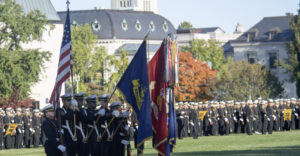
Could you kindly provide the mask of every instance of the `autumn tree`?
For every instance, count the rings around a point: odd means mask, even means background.
[[[216,72],[215,70],[211,70],[207,63],[202,62],[204,61],[197,60],[193,57],[191,53],[187,51],[188,52],[180,52],[179,55],[179,85],[176,89],[176,100],[179,101],[201,101],[210,100],[214,98],[215,96],[215,90],[214,85],[216,78]]]
[[[211,40],[205,41],[207,40],[200,40],[196,39],[189,42],[191,43],[188,44],[190,45],[181,47],[181,51],[187,51],[191,52],[193,57],[197,60],[205,61],[206,62],[210,62],[212,65],[212,69],[219,71],[221,70],[223,65],[227,63],[227,61],[224,55],[224,52],[220,42],[218,42]]]
[[[221,75],[216,84],[217,90],[217,99],[222,100],[233,100],[242,101],[250,99],[248,98],[257,99],[258,97],[269,98],[273,98],[280,97],[284,90],[281,82],[279,82],[277,77],[271,74],[269,70],[264,66],[260,64],[250,64],[244,60],[237,62],[231,62],[224,65],[223,69],[220,74]]]

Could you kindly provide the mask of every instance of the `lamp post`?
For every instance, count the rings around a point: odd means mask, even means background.
[[[80,80],[80,77],[77,73],[75,76],[74,74],[74,79],[76,82],[76,89],[77,87],[76,93],[79,93],[79,85],[78,84]]]

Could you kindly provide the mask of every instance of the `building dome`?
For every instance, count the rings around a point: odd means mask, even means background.
[[[170,21],[163,17],[159,15],[155,14],[151,12],[144,12],[128,10],[82,10],[80,11],[70,11],[70,22],[73,24],[84,24],[88,23],[91,27],[94,34],[98,36],[98,39],[124,39],[139,40],[143,39],[149,30],[153,31],[152,32],[149,39],[154,40],[161,40],[169,34],[175,34],[176,30]],[[62,20],[65,21],[66,16],[66,12],[57,12]]]

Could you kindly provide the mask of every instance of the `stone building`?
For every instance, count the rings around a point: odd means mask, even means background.
[[[235,40],[232,40],[225,44],[224,47],[225,56],[234,58],[235,61],[246,60],[250,63],[259,63],[266,66],[272,73],[276,75],[283,84],[285,91],[285,97],[296,97],[296,90],[295,83],[291,83],[289,80],[292,74],[286,73],[285,69],[283,69],[275,65],[276,60],[282,59],[284,60],[288,59],[287,46],[286,48],[287,43],[292,41],[293,32],[290,28],[289,23],[293,16],[281,16],[277,17],[265,17],[251,28]]]

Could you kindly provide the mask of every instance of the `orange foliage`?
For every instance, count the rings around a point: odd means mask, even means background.
[[[211,70],[207,63],[205,63],[199,60],[197,60],[193,58],[191,53],[189,52],[180,52],[178,58],[179,56],[179,86],[175,88],[176,97],[176,101],[204,101],[213,99],[215,96],[214,90],[214,86],[216,78],[217,71],[215,70]]]

